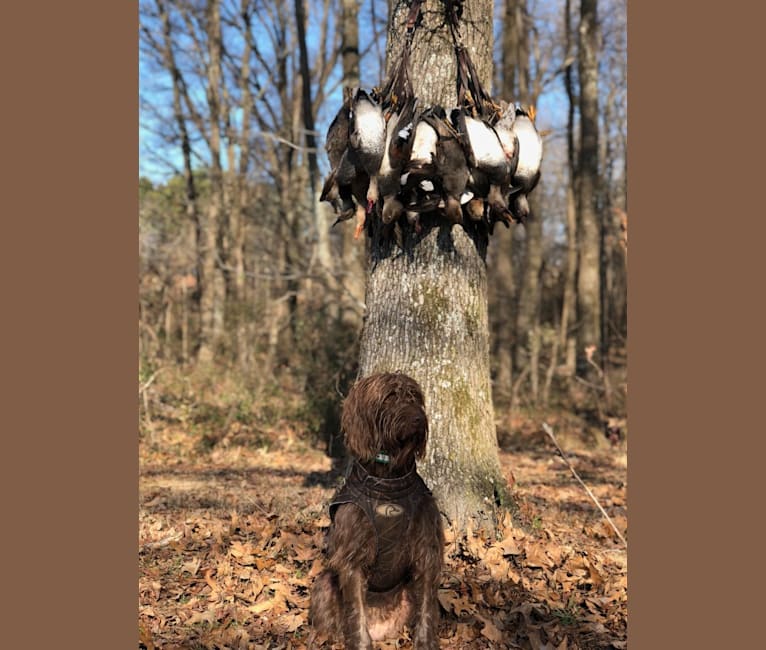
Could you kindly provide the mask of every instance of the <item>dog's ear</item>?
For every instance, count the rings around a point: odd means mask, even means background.
[[[429,426],[427,417],[423,411],[423,425],[418,432],[417,441],[417,445],[415,449],[415,455],[418,460],[422,459],[425,454],[428,437],[428,432]]]
[[[341,428],[343,432],[346,446],[349,452],[363,462],[374,459],[379,450],[380,444],[376,421],[377,411],[370,402],[370,377],[358,381],[353,385],[344,403],[341,419]]]
[[[424,396],[421,388],[415,379],[401,373],[399,377],[402,384],[400,391],[403,398],[410,404],[409,408],[404,410],[409,411],[407,417],[409,429],[410,428],[412,441],[414,444],[414,453],[417,459],[424,458],[428,438],[429,426],[428,419],[425,410]]]

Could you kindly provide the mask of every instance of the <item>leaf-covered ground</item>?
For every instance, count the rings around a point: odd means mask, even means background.
[[[329,522],[326,505],[340,479],[329,458],[288,423],[256,435],[243,429],[236,418],[227,418],[212,435],[178,422],[158,422],[140,444],[139,601],[139,648],[305,649],[309,633],[307,619],[310,583],[321,569],[324,534]],[[520,508],[515,526],[508,517],[496,540],[474,535],[459,544],[449,532],[439,596],[442,609],[441,648],[481,648],[582,649],[627,647],[627,551],[542,431],[539,422],[530,418],[513,422],[514,435],[500,432],[501,461]],[[627,538],[627,477],[625,444],[585,445],[573,422],[550,420],[571,463]],[[405,636],[398,643],[378,644],[378,648],[412,648]]]

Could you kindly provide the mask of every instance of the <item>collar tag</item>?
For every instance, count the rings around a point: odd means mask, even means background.
[[[388,454],[384,452],[379,452],[375,457],[375,462],[383,464],[387,464],[390,462],[390,458]]]

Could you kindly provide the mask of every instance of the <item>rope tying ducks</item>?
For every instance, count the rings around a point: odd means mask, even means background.
[[[445,6],[445,15],[453,42],[457,65],[457,107],[465,107],[473,117],[477,117],[483,119],[492,125],[499,119],[502,109],[486,91],[482,85],[474,64],[464,43],[460,29],[460,22],[463,12],[463,0],[444,0]]]

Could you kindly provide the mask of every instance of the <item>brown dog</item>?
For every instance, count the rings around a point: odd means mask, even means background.
[[[416,381],[401,373],[380,373],[361,379],[352,388],[344,405],[341,423],[347,448],[355,458],[345,483],[330,503],[331,525],[328,537],[326,570],[318,576],[312,589],[310,615],[315,634],[323,634],[337,641],[344,640],[346,650],[372,650],[372,641],[396,637],[407,623],[413,628],[414,648],[432,650],[439,647],[437,587],[443,560],[444,535],[440,515],[433,497],[416,470],[415,460],[425,453],[428,430],[422,391]]]

